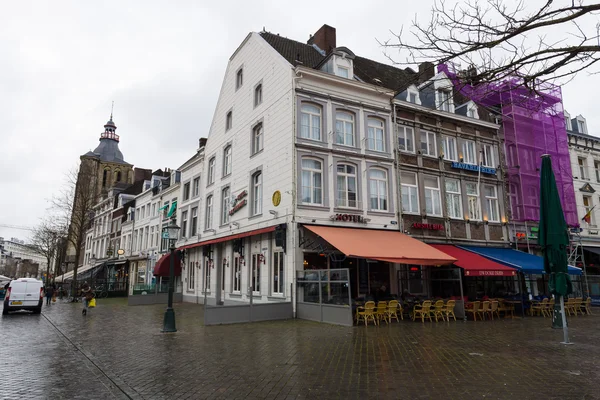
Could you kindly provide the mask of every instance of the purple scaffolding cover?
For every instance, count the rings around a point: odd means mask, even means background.
[[[541,159],[542,154],[550,154],[564,213],[567,224],[571,226],[579,226],[578,221],[574,189],[562,101],[561,87],[548,84],[541,85],[535,93],[522,86],[518,78],[507,78],[498,82],[481,84],[474,86],[464,83],[453,68],[446,65],[439,65],[438,72],[444,72],[452,80],[456,89],[469,98],[482,105],[490,107],[501,107],[502,123],[505,139],[506,179],[513,221],[539,221],[539,195]]]

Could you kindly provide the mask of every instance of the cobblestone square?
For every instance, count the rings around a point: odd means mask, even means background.
[[[79,304],[57,303],[44,309],[42,315],[19,314],[4,316],[0,321],[2,344],[0,348],[0,398],[5,399],[129,399],[368,399],[595,399],[600,398],[599,344],[600,314],[570,319],[571,346],[561,345],[562,331],[550,329],[550,320],[542,318],[506,319],[491,321],[436,323],[404,322],[376,327],[341,327],[298,320],[206,327],[202,325],[202,305],[175,304],[178,333],[161,334],[164,305],[128,307],[123,299],[100,300],[98,307],[83,318]]]

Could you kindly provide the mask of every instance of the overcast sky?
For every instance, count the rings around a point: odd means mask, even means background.
[[[127,162],[143,168],[176,168],[192,155],[197,146],[198,138],[207,135],[223,76],[229,57],[249,32],[265,30],[303,42],[324,23],[337,28],[337,46],[346,46],[358,55],[388,63],[375,39],[390,39],[389,29],[397,31],[417,15],[419,19],[428,19],[431,1],[301,1],[211,1],[173,1],[84,1],[4,1],[0,8],[0,166],[3,172],[0,179],[0,225],[35,226],[46,213],[49,198],[63,186],[66,173],[77,166],[81,154],[94,149],[110,113],[111,101],[115,102],[114,119],[121,137],[120,147]],[[590,133],[596,135],[600,125],[595,99],[588,89],[600,87],[600,75],[582,74],[563,88],[564,105],[572,116],[582,113],[587,119]],[[0,236],[27,239],[29,231],[0,227]]]

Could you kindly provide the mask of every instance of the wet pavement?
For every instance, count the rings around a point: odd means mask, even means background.
[[[562,331],[551,330],[549,319],[537,318],[491,321],[437,323],[403,322],[390,325],[348,328],[297,320],[206,327],[202,326],[202,307],[194,304],[175,304],[178,333],[160,334],[165,306],[146,306],[128,307],[124,299],[99,300],[99,306],[83,318],[79,304],[58,303],[44,309],[42,315],[19,314],[0,317],[0,399],[294,399],[298,398],[329,399],[600,399],[600,309],[595,309],[596,315],[571,318],[571,346],[561,345]]]

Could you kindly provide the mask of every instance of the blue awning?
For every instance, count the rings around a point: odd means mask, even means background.
[[[535,255],[511,249],[486,247],[466,246],[457,246],[459,247],[478,254],[492,260],[517,269],[526,274],[545,274],[543,263],[543,258]],[[582,269],[570,266],[568,268],[569,274],[574,275],[582,275]]]

